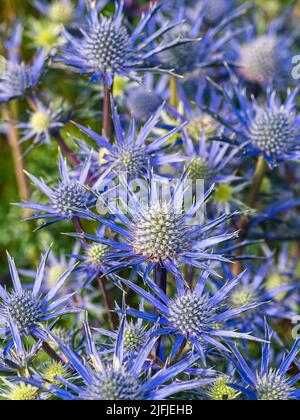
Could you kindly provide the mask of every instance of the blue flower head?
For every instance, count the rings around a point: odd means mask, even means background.
[[[259,340],[253,337],[248,333],[243,333],[237,332],[226,327],[226,322],[249,310],[257,308],[261,303],[252,303],[241,305],[234,309],[226,307],[226,301],[231,291],[237,287],[244,273],[232,280],[228,282],[213,295],[206,291],[206,284],[210,273],[204,272],[199,278],[196,286],[193,290],[183,285],[182,281],[178,279],[177,284],[177,294],[171,299],[148,278],[145,278],[145,282],[150,289],[152,293],[148,292],[134,283],[128,280],[122,279],[123,283],[130,288],[155,307],[157,314],[153,314],[143,311],[127,308],[124,312],[129,315],[144,319],[148,321],[161,324],[160,334],[172,335],[176,337],[172,353],[173,356],[187,338],[199,353],[205,363],[205,346],[209,345],[222,351],[229,352],[221,341],[225,342],[232,338],[239,338],[249,340]]]
[[[277,367],[271,365],[271,345],[272,333],[267,325],[266,328],[266,342],[263,346],[262,351],[261,365],[259,369],[255,370],[246,361],[236,346],[231,346],[235,357],[233,361],[242,380],[241,385],[232,385],[236,389],[242,392],[249,400],[296,400],[300,399],[300,391],[295,386],[299,379],[299,375],[293,376],[289,376],[289,370],[300,351],[300,340],[297,341],[289,353],[284,355],[281,361]]]
[[[208,385],[214,380],[210,378],[198,379],[186,381],[174,381],[177,375],[183,372],[195,363],[199,359],[197,355],[189,354],[179,362],[169,367],[166,367],[153,375],[147,375],[146,367],[150,364],[149,356],[157,341],[158,337],[149,338],[139,350],[137,354],[133,352],[130,364],[127,359],[124,365],[124,362],[125,317],[122,319],[115,347],[112,361],[105,361],[98,351],[92,338],[90,329],[86,321],[85,326],[87,337],[87,356],[92,362],[91,366],[71,349],[54,337],[68,361],[74,367],[84,385],[76,385],[62,378],[59,378],[64,388],[46,384],[41,381],[25,379],[26,382],[43,389],[65,400],[160,400],[182,391]]]
[[[111,145],[108,139],[99,135],[92,130],[81,125],[76,124],[82,131],[95,141],[100,150],[98,156],[98,164],[102,162],[101,169],[116,172],[119,176],[123,171],[130,178],[146,175],[150,167],[151,169],[155,167],[182,162],[186,158],[178,153],[167,154],[166,151],[167,142],[183,128],[184,123],[149,142],[149,140],[161,117],[161,114],[165,104],[161,104],[142,127],[138,134],[136,131],[136,124],[135,119],[132,119],[127,134],[123,130],[119,115],[115,106],[112,108],[116,142]]]
[[[188,48],[184,45],[178,45],[173,48],[160,52],[157,57],[157,61],[163,66],[171,66],[180,74],[185,74],[196,71],[198,69],[210,67],[221,64],[224,60],[225,52],[225,46],[241,29],[235,30],[230,28],[231,23],[236,19],[244,15],[249,10],[249,4],[246,4],[232,11],[213,27],[204,28],[205,24],[205,19],[206,7],[202,7],[197,11],[193,6],[193,13],[189,13],[191,9],[182,4],[178,8],[173,7],[171,11],[172,20],[176,23],[181,22],[180,26],[177,29],[180,33],[194,41],[190,43]],[[182,24],[183,20],[186,23]]]
[[[43,181],[28,173],[27,174],[30,179],[39,190],[47,196],[48,200],[48,204],[42,204],[31,202],[20,203],[18,205],[24,208],[32,209],[36,214],[31,219],[33,220],[46,219],[46,222],[41,226],[43,227],[61,220],[70,220],[75,216],[72,208],[76,207],[77,209],[82,208],[84,211],[91,203],[90,195],[86,190],[84,185],[88,177],[90,165],[90,159],[87,159],[79,175],[71,176],[68,169],[66,162],[61,153],[59,153],[60,180],[54,188],[49,188]]]
[[[235,214],[228,215],[224,214],[214,220],[205,223],[193,224],[194,217],[206,202],[213,192],[213,187],[205,194],[192,203],[188,203],[184,201],[187,185],[187,174],[185,173],[180,180],[176,181],[171,196],[160,197],[160,182],[150,173],[150,181],[146,189],[148,200],[140,200],[140,196],[134,193],[126,180],[121,178],[121,184],[124,188],[123,192],[131,199],[127,209],[128,215],[123,215],[123,209],[114,204],[114,200],[106,200],[105,204],[110,214],[115,215],[115,220],[107,219],[90,211],[83,212],[87,217],[99,222],[120,235],[123,240],[119,242],[107,240],[107,244],[118,251],[115,255],[115,260],[119,262],[111,270],[116,270],[129,266],[138,266],[145,263],[147,272],[151,272],[158,263],[176,276],[180,276],[180,265],[185,264],[210,270],[209,262],[214,260],[223,261],[228,261],[222,254],[222,250],[217,250],[219,245],[237,238],[238,232],[224,232],[226,222],[233,218]],[[103,195],[94,190],[91,190],[99,200],[103,202]],[[92,236],[82,234],[83,238],[93,239]],[[184,205],[189,208],[183,209]],[[94,236],[95,241],[99,240]]]
[[[51,135],[55,133],[64,126],[66,120],[66,116],[64,114],[63,108],[60,107],[55,109],[52,103],[48,108],[42,102],[35,98],[36,109],[30,113],[29,121],[27,123],[23,122],[17,124],[17,127],[22,130],[22,134],[21,142],[26,142],[32,140],[31,148],[40,143],[44,143],[51,146]]]
[[[290,27],[289,23],[293,16],[294,4],[293,2],[287,8],[283,10],[279,17],[269,23],[267,31],[263,33],[259,30],[259,25],[254,16],[251,21],[252,25],[245,31],[243,39],[239,43],[237,37],[232,44],[233,51],[236,57],[235,59],[239,73],[246,81],[264,86],[272,85],[281,88],[285,88],[286,84],[292,81],[291,75],[292,67],[290,58],[292,54],[291,48],[297,35]]]
[[[21,336],[33,336],[45,340],[45,333],[43,328],[40,324],[45,323],[67,313],[78,312],[78,309],[72,309],[67,304],[72,294],[67,294],[62,298],[57,298],[58,293],[76,266],[74,266],[65,271],[58,279],[56,284],[44,295],[41,290],[44,279],[46,265],[50,250],[43,256],[37,271],[34,286],[29,288],[23,288],[13,259],[8,255],[9,266],[11,277],[14,287],[13,291],[6,291],[1,285],[0,290],[1,303],[0,304],[0,312],[2,323],[1,333],[13,338],[13,340],[8,346],[10,349],[14,343],[18,350],[22,347],[21,340]]]
[[[147,35],[146,29],[154,14],[159,10],[160,6],[156,5],[151,5],[150,10],[142,16],[141,20],[133,31],[129,31],[123,20],[123,8],[124,2],[121,0],[116,2],[116,9],[113,17],[107,17],[99,13],[98,1],[92,1],[88,2],[88,11],[87,24],[81,28],[82,36],[78,38],[66,31],[64,33],[67,41],[67,45],[62,51],[59,59],[68,65],[77,69],[82,73],[87,74],[92,74],[92,80],[95,81],[101,78],[106,86],[111,86],[115,75],[118,74],[140,82],[140,78],[135,74],[139,72],[152,71],[163,71],[151,64],[152,57],[164,50],[171,48],[175,45],[181,45],[190,41],[186,39],[178,39],[162,44],[156,42],[162,35],[171,30],[175,26],[167,23],[151,35]],[[99,2],[100,9],[106,5],[107,1]]]
[[[22,28],[18,21],[15,25],[12,38],[5,44],[8,58],[0,57],[0,103],[4,103],[13,99],[22,97],[37,86],[39,82],[46,63],[47,55],[45,51],[40,50],[35,57],[31,65],[27,65],[23,62],[21,60],[19,53],[18,53],[22,37]]]
[[[262,155],[272,168],[282,162],[299,159],[300,144],[299,117],[296,108],[296,96],[299,90],[295,88],[292,92],[288,92],[286,100],[282,103],[277,94],[276,91],[268,90],[265,104],[260,103],[252,97],[249,98],[245,89],[238,85],[235,85],[230,93],[226,87],[220,89],[225,99],[231,107],[237,122],[236,124],[225,117],[216,114],[208,110],[213,117],[223,124],[229,134],[222,137],[226,141],[241,145],[244,144],[246,153],[251,156],[258,156]],[[235,106],[237,101],[239,106]]]

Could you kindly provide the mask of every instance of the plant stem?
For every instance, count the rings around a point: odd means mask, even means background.
[[[170,105],[176,109],[177,109],[179,102],[178,92],[177,85],[177,81],[175,77],[171,75],[169,83],[170,97]]]
[[[155,283],[166,295],[167,289],[167,270],[158,263],[155,268],[154,276],[155,278]]]
[[[18,187],[19,195],[21,201],[30,201],[30,192],[29,187],[26,176],[24,172],[25,168],[22,149],[19,140],[18,130],[15,126],[12,121],[13,119],[17,119],[17,108],[16,104],[11,104],[11,112],[8,107],[3,107],[2,113],[4,121],[7,121],[8,127],[8,132],[7,134],[10,147],[11,147],[14,164],[16,179]],[[24,209],[23,212],[24,217],[27,217],[31,215],[31,211],[28,211],[28,209]]]
[[[110,87],[104,86],[104,90],[103,111],[103,129],[104,133],[107,138],[107,139],[111,140],[112,128],[112,123],[111,96],[113,91],[113,87]]]
[[[42,343],[42,347],[44,350],[48,355],[48,356],[56,362],[59,363],[65,363],[61,357],[57,354],[47,342],[43,341]],[[39,338],[35,336],[33,336],[34,339],[37,343],[39,340]]]
[[[155,267],[154,276],[154,280],[156,285],[166,294],[167,292],[167,270],[158,263],[157,263]],[[155,353],[156,353],[156,357],[160,352],[161,344],[161,338],[159,338],[157,342]]]
[[[53,135],[59,146],[63,152],[67,157],[72,165],[74,166],[78,166],[80,163],[80,161],[76,156],[73,151],[67,144],[59,132],[58,132]]]
[[[264,156],[259,156],[257,163],[255,172],[252,184],[247,197],[246,203],[249,208],[255,208],[256,200],[261,188],[262,183],[266,173],[267,165],[265,161]],[[248,216],[242,216],[239,226],[240,232],[240,236],[239,241],[242,242],[247,236],[249,229],[250,220]],[[242,262],[238,261],[233,268],[233,272],[235,276],[239,275],[242,271]],[[237,256],[242,256],[242,250],[240,247],[237,251]]]
[[[110,325],[113,331],[117,330],[117,327],[110,303],[110,302],[107,291],[105,285],[104,280],[102,276],[98,276],[97,280],[98,282],[99,287],[103,297],[104,303],[107,313]]]
[[[116,330],[116,323],[113,315],[112,308],[108,294],[105,285],[104,280],[101,274],[101,272],[97,278],[97,279],[100,290],[103,297],[105,309],[106,309],[110,325],[113,330]],[[84,234],[84,230],[81,223],[80,218],[76,216],[72,218],[75,231],[81,235]],[[83,238],[82,237],[82,242],[87,246],[88,246],[88,242]]]
[[[260,155],[257,162],[256,169],[251,187],[247,198],[246,203],[249,208],[254,208],[255,206],[256,200],[261,188],[262,182],[266,173],[267,166],[264,157]],[[244,216],[241,221],[240,226],[242,239],[244,239],[248,232],[249,224],[249,218],[246,216]]]

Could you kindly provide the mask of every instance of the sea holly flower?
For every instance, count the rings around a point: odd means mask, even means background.
[[[97,231],[95,236],[93,235],[85,235],[85,241],[81,241],[81,245],[83,249],[83,254],[76,252],[78,253],[71,255],[75,260],[80,261],[80,265],[76,271],[80,274],[81,286],[84,288],[106,272],[113,266],[113,259],[116,258],[116,251],[105,237],[105,226],[100,226]],[[67,235],[77,238],[82,238],[82,233],[71,233]],[[115,283],[113,276],[108,276],[108,279]]]
[[[23,346],[22,340],[14,342],[15,347],[7,351],[0,349],[0,371],[6,374],[16,374],[20,375],[25,373],[28,367],[35,359],[40,349],[41,345],[41,339],[36,344],[29,348]]]
[[[90,211],[83,212],[86,216],[108,227],[123,238],[119,242],[107,240],[107,244],[117,251],[115,257],[118,262],[109,272],[119,270],[125,267],[132,266],[136,267],[145,264],[145,272],[151,272],[158,263],[176,276],[180,276],[180,265],[186,264],[196,267],[212,270],[208,263],[212,261],[229,261],[226,257],[222,256],[222,250],[215,250],[222,244],[239,237],[237,232],[224,233],[224,226],[228,220],[232,219],[236,214],[222,215],[216,219],[205,223],[194,223],[194,217],[207,201],[213,192],[213,187],[202,197],[197,197],[195,202],[188,203],[184,201],[187,185],[187,173],[174,183],[173,190],[168,196],[160,197],[160,182],[154,178],[153,174],[149,174],[150,183],[145,191],[146,195],[141,201],[140,196],[134,193],[125,179],[121,180],[126,195],[130,202],[126,207],[127,216],[124,212],[124,208],[115,204],[113,200],[105,199],[105,204],[110,214],[115,215],[115,220],[109,220]],[[103,195],[94,190],[90,189],[98,199],[103,201]],[[81,234],[83,238],[97,241],[97,237]],[[122,195],[121,200],[126,206],[126,199]],[[184,210],[184,204],[190,207]]]
[[[187,19],[186,25],[180,25],[179,31],[195,41],[190,44],[188,49],[185,45],[179,45],[165,51],[160,52],[157,57],[158,62],[163,66],[171,66],[180,74],[192,73],[196,70],[214,66],[221,64],[224,60],[225,53],[224,46],[242,30],[230,30],[230,24],[236,19],[244,15],[249,10],[249,3],[234,10],[227,15],[215,26],[204,30],[205,7],[198,12],[194,12],[192,16],[186,14],[187,10],[185,6],[177,8],[172,8],[171,13],[173,21],[176,23]]]
[[[84,210],[92,204],[92,200],[84,185],[88,177],[90,165],[90,159],[87,159],[79,175],[70,176],[66,161],[60,151],[59,156],[59,165],[61,178],[54,188],[49,187],[41,180],[37,179],[34,175],[27,173],[27,175],[36,187],[48,197],[48,204],[30,202],[18,203],[20,207],[33,210],[36,213],[29,219],[32,220],[46,219],[46,221],[40,226],[43,227],[56,222],[64,220],[71,220],[74,216],[73,207]],[[78,215],[81,217],[86,217],[83,215]]]
[[[15,345],[17,349],[22,348],[20,341],[22,336],[33,336],[48,341],[47,336],[43,328],[40,324],[53,320],[62,315],[74,312],[78,312],[78,309],[74,309],[68,306],[68,301],[71,297],[71,294],[67,294],[62,298],[57,298],[58,293],[76,266],[74,266],[69,269],[59,277],[55,286],[44,295],[41,291],[42,284],[44,280],[45,270],[46,264],[50,250],[50,248],[42,258],[36,274],[36,278],[32,287],[23,288],[13,259],[8,255],[8,260],[11,277],[14,287],[13,291],[6,291],[1,285],[0,290],[1,301],[0,308],[0,312],[2,324],[1,333],[13,338],[13,340],[8,344],[7,351]]]
[[[14,401],[26,401],[39,400],[40,390],[33,386],[21,383],[22,384],[16,384],[2,377],[1,380],[4,386],[3,388],[0,388],[0,393],[1,399],[5,400]]]
[[[275,91],[268,90],[266,104],[261,104],[253,98],[249,98],[244,88],[236,85],[232,88],[232,93],[225,88],[219,88],[225,99],[232,108],[234,114],[239,124],[234,124],[225,117],[214,114],[216,113],[206,110],[227,128],[227,134],[222,137],[226,141],[241,145],[245,143],[245,152],[251,156],[263,156],[269,165],[273,168],[281,162],[299,159],[300,144],[299,119],[296,109],[296,97],[299,89],[288,91],[286,100],[281,102]],[[236,106],[236,100],[239,106]]]
[[[224,375],[216,378],[214,382],[209,388],[206,394],[206,397],[210,400],[218,401],[222,401],[229,400],[227,401],[237,400],[239,399],[240,393],[232,388],[230,385],[233,381],[232,380],[229,376]]]
[[[31,148],[40,143],[44,143],[51,146],[51,135],[56,132],[64,126],[66,116],[64,116],[64,110],[60,107],[56,109],[51,104],[49,107],[45,106],[42,102],[35,98],[36,110],[30,113],[29,120],[27,123],[23,122],[17,124],[17,127],[22,130],[22,135],[21,142],[26,142],[32,140]]]
[[[296,388],[296,384],[299,380],[299,375],[293,376],[289,375],[289,371],[300,350],[300,340],[296,341],[293,347],[289,353],[284,355],[281,361],[277,362],[280,366],[276,367],[271,365],[271,344],[272,334],[268,326],[266,326],[266,342],[263,346],[262,350],[261,367],[257,369],[253,368],[245,359],[239,351],[237,347],[233,345],[232,350],[235,357],[233,361],[240,376],[242,381],[240,385],[231,385],[236,389],[244,394],[247,399],[252,400],[300,400],[300,390]]]
[[[252,311],[237,315],[235,319],[230,325],[237,326],[243,331],[253,331],[256,335],[260,336],[265,327],[264,318],[275,320],[278,319],[287,319],[292,320],[294,317],[294,311],[292,307],[293,295],[297,289],[296,280],[279,284],[275,282],[272,285],[269,281],[267,288],[268,276],[274,263],[273,258],[269,257],[267,262],[263,264],[257,269],[250,261],[244,274],[240,281],[240,283],[228,296],[227,304],[232,310],[240,308],[241,306],[258,303],[264,303]],[[224,268],[225,276],[230,279],[234,278],[229,265],[224,264]],[[282,296],[282,300],[277,298]]]
[[[153,375],[147,375],[144,369],[146,363],[154,346],[157,341],[157,337],[151,338],[140,348],[138,354],[133,353],[131,361],[124,364],[124,341],[125,323],[124,318],[121,323],[112,361],[105,361],[97,351],[91,335],[90,329],[85,321],[85,326],[87,337],[87,356],[92,362],[92,367],[70,348],[56,340],[68,361],[82,380],[83,385],[75,385],[64,379],[59,378],[64,388],[60,388],[53,385],[49,385],[37,380],[22,378],[25,382],[51,393],[64,400],[159,400],[183,391],[205,386],[212,382],[211,378],[198,379],[186,381],[173,381],[181,373],[197,362],[198,356],[190,354],[170,367],[166,367]]]
[[[93,82],[103,78],[104,85],[111,86],[115,75],[120,75],[125,76],[140,83],[141,80],[136,73],[149,71],[164,72],[164,71],[151,63],[153,57],[160,52],[171,48],[177,45],[189,43],[190,39],[176,39],[166,43],[157,43],[160,37],[174,28],[174,25],[166,23],[160,29],[147,36],[147,26],[160,7],[159,5],[151,5],[149,11],[143,15],[140,21],[134,30],[130,31],[123,21],[123,8],[124,2],[121,0],[116,3],[116,9],[113,17],[107,17],[99,13],[99,8],[96,1],[90,1],[88,4],[88,15],[86,25],[80,28],[82,33],[81,38],[76,37],[65,30],[64,35],[69,45],[62,49],[59,60],[76,69],[81,73],[86,74],[91,74]],[[100,8],[104,8],[107,2],[99,2]]]
[[[112,107],[116,141],[111,145],[108,139],[98,134],[92,130],[81,125],[76,124],[83,132],[95,141],[100,149],[98,160],[101,165],[103,170],[109,170],[110,177],[112,171],[118,174],[124,172],[130,178],[134,178],[142,175],[146,175],[150,168],[171,164],[183,162],[186,158],[178,153],[167,154],[166,151],[167,142],[184,127],[184,123],[149,142],[150,137],[158,123],[165,105],[163,103],[142,127],[138,134],[136,131],[136,121],[132,119],[127,133],[125,134],[121,125],[120,119],[117,110],[114,106]]]
[[[229,165],[233,163],[235,157],[237,157],[241,149],[237,148],[232,148],[227,144],[222,143],[215,141],[208,142],[204,129],[199,137],[198,145],[194,143],[185,130],[183,138],[188,158],[188,177],[194,180],[203,180],[209,183],[216,183],[220,184],[229,183],[239,180],[240,178],[232,174],[234,167],[231,167],[231,173],[225,173]]]
[[[151,294],[136,284],[128,280],[120,279],[123,283],[151,304],[156,309],[156,314],[129,308],[126,308],[125,313],[148,321],[161,324],[160,334],[172,336],[176,337],[172,353],[174,355],[186,339],[194,346],[204,363],[206,358],[205,353],[205,345],[211,346],[225,352],[229,351],[224,344],[231,338],[248,340],[261,341],[247,333],[241,333],[226,327],[226,322],[233,319],[246,312],[257,308],[261,303],[252,303],[241,305],[237,308],[231,309],[226,306],[226,301],[229,295],[239,284],[244,273],[228,282],[214,294],[212,295],[206,290],[206,286],[209,276],[209,272],[203,272],[199,278],[194,289],[190,289],[184,285],[181,279],[177,279],[177,294],[171,298],[166,295],[155,283],[148,278],[144,277],[145,282],[151,291]]]
[[[25,96],[37,86],[39,82],[44,69],[47,57],[47,53],[41,49],[35,56],[31,65],[28,65],[21,61],[20,53],[18,53],[21,43],[23,30],[21,25],[17,23],[14,28],[12,36],[10,40],[5,45],[7,53],[7,59],[1,56],[0,57],[0,103],[4,103],[16,98],[19,98]]]
[[[292,31],[287,32],[285,28],[289,26],[288,22],[292,19],[294,6],[293,3],[280,13],[280,16],[268,24],[268,30],[264,33],[260,33],[254,16],[252,19],[252,25],[248,27],[244,37],[239,43],[238,38],[233,41],[231,46],[234,54],[236,55],[236,62],[239,75],[249,82],[255,83],[264,86],[271,84],[280,88],[285,87],[287,83],[292,81],[291,76],[291,60],[292,52],[291,48],[295,40],[296,33]]]

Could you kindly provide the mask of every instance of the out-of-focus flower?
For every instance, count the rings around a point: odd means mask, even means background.
[[[51,146],[51,135],[56,132],[64,126],[66,119],[63,108],[54,109],[53,106],[46,107],[42,102],[35,98],[36,110],[31,112],[29,116],[29,120],[27,123],[23,122],[17,124],[17,127],[22,130],[22,135],[21,142],[32,140],[31,148],[40,143],[44,143]]]
[[[76,7],[71,0],[57,0],[44,2],[39,0],[34,0],[34,5],[43,16],[51,21],[56,24],[62,24],[73,27],[76,23],[78,24],[83,17],[84,13],[85,5],[85,0],[76,0]]]
[[[34,58],[31,65],[27,65],[21,61],[20,49],[23,31],[22,25],[18,22],[15,23],[11,39],[5,43],[5,47],[7,54],[7,58],[0,56],[0,103],[3,103],[13,99],[25,96],[29,92],[37,86],[39,82],[44,69],[47,57],[47,53],[41,49]]]

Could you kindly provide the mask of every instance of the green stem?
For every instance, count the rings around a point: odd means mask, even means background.
[[[251,208],[255,208],[256,201],[260,191],[262,184],[264,178],[266,173],[267,165],[265,161],[264,156],[260,156],[257,161],[256,168],[253,180],[246,201],[247,206]],[[242,216],[239,226],[240,232],[240,236],[239,241],[241,242],[246,239],[249,230],[250,220],[248,216]],[[239,275],[242,271],[242,262],[238,261],[233,268],[233,272],[235,276]],[[237,256],[242,256],[242,248],[237,249]]]
[[[175,77],[171,76],[170,79],[169,83],[170,97],[170,105],[176,109],[178,108],[179,101],[177,85],[177,81]]]
[[[111,305],[110,301],[105,285],[103,276],[100,273],[97,279],[100,290],[104,301],[104,305],[107,313],[109,322],[111,327],[114,331],[117,329],[116,323],[113,314],[113,309]],[[83,243],[88,247],[88,243],[84,237],[83,239],[84,230],[82,226],[80,218],[76,216],[77,217],[73,217],[73,223],[75,231],[81,235],[81,239]]]

